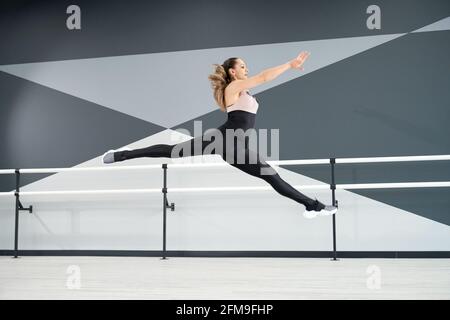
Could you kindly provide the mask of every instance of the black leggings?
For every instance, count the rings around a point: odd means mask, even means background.
[[[317,207],[317,202],[303,194],[286,182],[280,176],[259,154],[248,147],[248,140],[234,138],[234,142],[229,145],[227,150],[225,138],[223,140],[223,148],[213,149],[210,145],[214,140],[209,133],[180,143],[171,145],[167,144],[157,144],[144,148],[127,151],[120,151],[115,153],[115,161],[121,161],[135,158],[148,157],[158,157],[173,158],[202,155],[207,154],[219,154],[226,161],[233,166],[251,175],[262,179],[269,183],[278,193],[304,205],[309,210],[313,210]],[[240,128],[246,130],[254,125],[254,114],[243,111],[233,111],[228,114],[228,120],[225,124],[218,128],[222,133],[224,138],[226,136],[225,129],[236,129]],[[245,161],[238,161],[237,157],[240,151],[245,157]],[[226,157],[233,151],[234,156]],[[205,149],[210,146],[206,152]],[[253,159],[256,161],[249,161]]]

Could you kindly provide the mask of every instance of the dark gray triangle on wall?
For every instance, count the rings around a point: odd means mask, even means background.
[[[450,202],[450,188],[446,188],[413,188],[383,189],[361,190],[354,190],[352,191],[358,194],[387,204],[416,214],[429,219],[448,225],[450,225],[450,212],[449,208]]]
[[[0,72],[0,148],[1,152],[0,169],[24,168],[71,167],[99,156],[108,150],[117,148],[161,131],[165,128],[78,98],[5,73]],[[14,175],[0,175],[0,191],[10,191],[15,188]],[[27,174],[21,176],[21,186],[25,185],[50,175],[48,174]]]

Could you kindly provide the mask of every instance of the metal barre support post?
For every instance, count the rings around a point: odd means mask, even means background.
[[[335,197],[336,184],[335,183],[335,170],[336,158],[330,158],[331,172],[331,183],[330,188],[332,191],[332,205],[337,207],[338,203]],[[336,240],[336,214],[332,214],[332,221],[333,241],[333,256],[332,261],[337,261]]]
[[[20,178],[20,173],[19,169],[16,169],[15,172],[16,179],[15,204],[15,217],[14,246],[14,258],[18,258],[18,231],[19,225],[18,227],[19,221],[19,204]]]
[[[162,164],[163,172],[163,190],[162,188],[163,196],[163,257],[160,259],[164,260],[167,259],[166,254],[166,219],[167,199],[167,164]]]
[[[167,217],[167,208],[170,208],[172,212],[173,211],[175,210],[175,204],[173,203],[169,204],[167,197],[167,163],[163,163],[165,164],[162,164],[163,174],[163,186],[162,190],[163,196],[163,256],[160,260],[167,260],[166,241]]]
[[[27,208],[23,207],[22,203],[20,201],[20,169],[15,169],[16,183],[16,189],[14,194],[16,199],[15,200],[15,221],[14,242],[14,258],[18,258],[18,246],[19,224],[19,212],[22,211],[28,211],[29,213],[33,213],[32,212],[33,207],[31,206]]]

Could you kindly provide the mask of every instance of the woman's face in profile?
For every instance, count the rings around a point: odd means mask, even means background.
[[[248,69],[246,63],[241,59],[237,59],[237,60],[234,67],[230,71],[233,75],[235,79],[242,80],[248,78]]]

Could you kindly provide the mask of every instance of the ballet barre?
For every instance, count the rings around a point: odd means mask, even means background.
[[[167,195],[168,191],[172,193],[215,192],[256,191],[270,191],[274,189],[270,186],[208,187],[168,188],[167,183],[167,169],[199,168],[229,166],[228,162],[222,162],[178,163],[167,163],[151,165],[92,167],[56,168],[12,169],[0,169],[0,174],[14,174],[16,178],[16,186],[15,191],[7,192],[0,192],[0,197],[9,197],[14,196],[16,201],[15,206],[14,256],[16,259],[19,254],[18,242],[19,228],[19,211],[27,211],[33,214],[33,206],[24,207],[20,200],[20,196],[68,195],[93,195],[116,194],[139,194],[162,193],[163,197],[163,242],[162,259],[167,259],[166,239],[167,233],[167,209],[175,210],[175,203],[169,203]],[[20,191],[20,180],[21,174],[42,173],[110,171],[161,169],[163,169],[163,183],[162,188],[136,189],[79,190],[51,191]],[[450,160],[450,155],[432,155],[430,156],[410,156],[388,157],[311,159],[299,160],[291,160],[265,161],[269,164],[276,166],[330,164],[331,172],[331,183],[318,185],[294,185],[293,187],[300,190],[309,190],[332,189],[332,205],[338,206],[335,193],[336,189],[350,190],[361,189],[411,188],[450,187],[450,181],[424,182],[390,183],[341,184],[335,184],[335,164],[371,163],[415,161],[441,161]],[[333,255],[332,260],[337,261],[336,236],[336,216],[332,214],[333,246]]]

